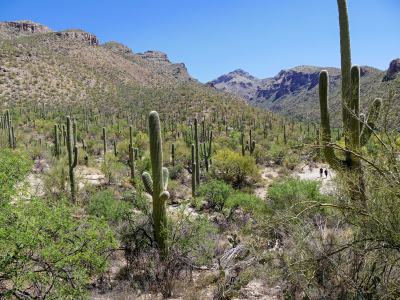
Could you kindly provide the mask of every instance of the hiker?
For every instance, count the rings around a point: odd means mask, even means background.
[[[323,168],[321,166],[320,171],[320,176],[322,179],[323,173]]]
[[[326,168],[324,172],[326,176],[327,179],[328,174],[328,170]]]

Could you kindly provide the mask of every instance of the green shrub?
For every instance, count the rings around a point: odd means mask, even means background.
[[[256,167],[254,158],[250,156],[243,156],[228,149],[227,149],[217,151],[214,157],[213,168],[213,173],[215,177],[223,179],[229,182],[242,183],[253,183],[257,181],[260,177],[260,176]]]
[[[272,144],[272,145],[268,152],[267,151],[267,156],[266,158],[270,161],[272,160],[275,164],[280,165],[282,164],[284,159],[287,154],[286,150],[284,149],[280,146],[276,144]]]
[[[32,161],[27,159],[25,155],[19,151],[12,151],[8,149],[0,149],[0,204],[3,203],[8,202],[15,196],[22,192],[26,187],[25,183],[25,179],[26,175],[30,172],[30,167],[33,163]]]
[[[46,299],[82,299],[87,294],[86,287],[95,274],[105,271],[106,263],[105,252],[117,247],[110,229],[106,223],[96,218],[88,217],[75,218],[79,213],[78,208],[68,206],[67,201],[46,202],[46,201],[32,199],[28,205],[4,205],[0,211],[0,283],[1,289],[0,295],[13,299],[14,295],[21,299],[39,299],[45,295]]]
[[[266,200],[252,194],[249,194],[238,191],[233,191],[230,196],[226,202],[226,208],[232,208],[238,206],[246,212],[248,212],[254,215],[264,215],[270,212],[269,204]]]
[[[105,191],[100,191],[95,194],[89,199],[89,203],[86,209],[86,211],[89,215],[93,215],[99,217],[103,217],[110,222],[114,222],[122,220],[131,206],[128,202],[122,200],[120,201],[115,200],[114,192],[111,190],[107,190]]]
[[[209,208],[214,209],[221,212],[225,205],[225,204],[233,190],[230,186],[221,181],[214,180],[206,184],[200,185],[197,191],[197,196],[202,197],[207,203]]]
[[[295,205],[301,202],[308,201],[318,201],[324,204],[327,200],[328,196],[322,195],[320,191],[321,182],[317,181],[304,180],[296,179],[289,179],[285,181],[277,183],[272,183],[268,188],[268,196],[270,200],[270,205],[273,210],[282,210],[289,209]],[[310,206],[305,204],[303,205],[296,205],[293,210],[294,213],[299,212],[307,206]],[[316,213],[313,211],[309,213]]]

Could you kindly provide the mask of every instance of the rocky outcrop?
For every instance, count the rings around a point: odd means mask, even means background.
[[[111,41],[102,45],[103,47],[113,51],[113,52],[122,56],[131,55],[133,55],[134,54],[132,50],[130,48],[123,44],[115,42],[116,41]]]
[[[184,82],[188,82],[199,83],[198,80],[190,76],[186,67],[184,63],[171,63],[169,59],[168,60],[168,55],[160,51],[148,50],[144,54],[140,53],[137,54],[138,56],[147,61],[152,62],[165,68],[170,75],[179,80]]]
[[[217,89],[222,90],[239,95],[244,99],[248,101],[253,97],[257,91],[259,86],[263,83],[263,81],[253,76],[241,69],[237,69],[237,70],[221,76],[211,81]]]
[[[56,36],[63,38],[70,38],[84,42],[89,44],[90,45],[100,45],[100,44],[96,35],[89,33],[79,29],[73,29],[69,30],[56,32]]]
[[[209,88],[216,89],[216,87],[215,87],[213,82],[211,81],[206,83],[205,82],[205,86]]]
[[[50,28],[44,25],[33,22],[28,20],[22,21],[10,21],[0,22],[0,36],[4,38],[11,38],[15,37],[31,35],[36,34],[40,34],[52,32]]]
[[[149,50],[144,53],[145,54],[139,53],[137,54],[142,58],[146,60],[151,61],[157,64],[166,66],[167,65],[171,64],[171,63],[168,58],[167,54],[164,53],[159,51]]]
[[[389,69],[387,70],[385,75],[383,79],[383,81],[389,81],[395,79],[400,71],[400,59],[394,59],[396,60],[392,60],[389,65]]]

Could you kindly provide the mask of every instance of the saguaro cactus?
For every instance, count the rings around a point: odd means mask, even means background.
[[[56,157],[59,158],[60,152],[60,148],[58,136],[58,126],[56,123],[54,126],[55,141],[54,139],[55,152],[54,152]]]
[[[206,140],[203,144],[203,151],[205,162],[206,170],[208,173],[209,169],[209,163],[211,164],[210,156],[211,156],[212,149],[212,145],[213,131],[211,130],[209,138],[206,138]],[[209,141],[208,148],[207,145],[207,139]]]
[[[161,130],[159,116],[157,112],[153,111],[149,113],[149,127],[150,149],[151,163],[152,169],[153,181],[150,175],[145,171],[142,175],[142,179],[147,192],[153,197],[153,216],[155,233],[155,239],[157,244],[160,249],[163,256],[167,254],[168,250],[166,242],[166,236],[162,231],[167,225],[166,202],[169,198],[169,192],[166,191],[168,183],[168,169],[162,166],[163,161],[162,144]]]
[[[327,161],[331,167],[339,170],[351,172],[355,175],[356,179],[352,179],[349,183],[350,194],[351,200],[361,200],[365,203],[365,186],[363,178],[363,172],[360,159],[358,155],[362,146],[364,146],[370,137],[379,113],[380,108],[382,103],[381,99],[375,99],[366,117],[360,113],[360,70],[358,65],[351,66],[351,58],[350,43],[349,26],[346,0],[338,0],[339,17],[340,27],[341,61],[342,85],[342,105],[343,133],[345,137],[345,160],[338,159],[331,144],[331,132],[328,108],[328,88],[329,80],[327,71],[321,71],[319,78],[319,93],[321,114],[322,134],[322,142],[324,146],[324,154]]]
[[[70,116],[66,116],[67,126],[67,145],[68,157],[69,173],[70,177],[71,193],[72,199],[75,203],[76,201],[76,189],[75,174],[74,169],[77,165],[78,153],[78,147],[77,145],[73,146],[73,134],[72,132]]]
[[[191,177],[192,189],[192,195],[193,199],[195,197],[196,187],[196,173],[195,168],[196,170],[195,155],[195,147],[193,143],[191,146],[191,155],[192,153],[191,162],[191,167],[192,173],[191,171],[192,179]]]
[[[9,144],[10,148],[15,148],[14,142],[15,140],[13,129],[12,120],[12,118],[8,109],[6,112],[6,124],[8,128]]]
[[[104,156],[104,160],[106,163],[107,147],[106,134],[106,130],[104,126],[103,129],[103,146]]]
[[[194,137],[195,141],[195,162],[196,166],[195,170],[196,174],[195,173],[196,183],[198,185],[200,185],[200,168],[199,149],[199,144],[198,129],[198,125],[197,118],[194,119],[195,135]]]
[[[172,165],[175,166],[175,147],[173,142],[172,145],[171,153],[172,159]]]

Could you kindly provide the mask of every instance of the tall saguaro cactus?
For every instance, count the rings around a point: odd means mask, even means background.
[[[71,190],[72,199],[76,204],[76,185],[74,168],[77,166],[78,152],[78,147],[76,144],[74,147],[73,136],[73,132],[72,132],[70,116],[66,116],[67,128],[67,141],[68,161],[69,171]]]
[[[350,35],[346,0],[338,0],[340,31],[341,57],[342,89],[342,107],[343,131],[345,138],[345,160],[342,160],[335,156],[334,150],[331,144],[331,132],[328,108],[328,89],[329,83],[328,72],[324,70],[320,72],[319,81],[319,93],[321,114],[322,134],[322,142],[324,146],[324,154],[327,161],[332,168],[338,169],[343,171],[352,172],[355,178],[349,182],[350,194],[352,200],[361,200],[365,203],[365,187],[361,162],[359,156],[357,155],[360,151],[361,147],[365,145],[370,137],[379,113],[380,108],[382,103],[381,99],[375,99],[366,117],[360,113],[360,69],[358,65],[351,66]]]
[[[54,139],[55,152],[54,152],[56,157],[59,158],[60,152],[60,147],[58,135],[58,125],[56,124],[54,125],[54,129],[55,141]]]
[[[165,233],[162,232],[167,226],[166,202],[169,198],[169,192],[166,191],[168,183],[168,169],[162,166],[163,162],[162,143],[161,130],[159,116],[155,110],[149,113],[149,128],[150,148],[150,152],[153,180],[147,172],[142,173],[142,179],[147,192],[153,197],[153,215],[155,240],[163,256],[167,255],[168,250]]]
[[[196,166],[195,170],[196,174],[195,173],[196,183],[198,185],[200,185],[200,167],[199,150],[199,146],[198,127],[198,122],[196,117],[194,120],[195,134],[194,138],[195,142],[195,162]]]

